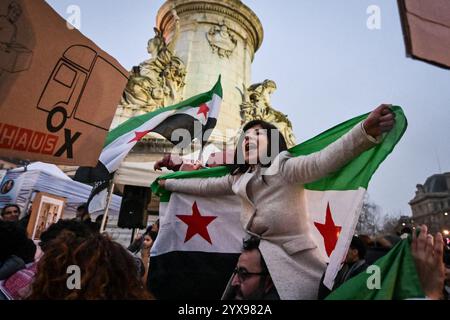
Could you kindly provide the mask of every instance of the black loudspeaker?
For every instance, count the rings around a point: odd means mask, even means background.
[[[151,198],[151,189],[147,187],[142,187],[126,185],[124,189],[118,222],[118,227],[123,228],[128,228],[132,229],[137,228],[141,229],[146,228],[147,224],[148,215],[147,208],[149,202]]]

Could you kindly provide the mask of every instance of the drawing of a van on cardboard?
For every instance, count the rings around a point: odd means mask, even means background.
[[[66,50],[51,74],[38,102],[37,108],[46,111],[50,113],[48,117],[52,123],[51,127],[54,132],[58,131],[63,128],[68,118],[72,118],[104,130],[109,130],[110,123],[107,116],[95,111],[99,105],[118,105],[119,101],[112,100],[110,93],[110,88],[116,85],[117,81],[113,81],[119,76],[123,76],[126,80],[128,76],[124,74],[90,47],[82,45],[73,45]]]

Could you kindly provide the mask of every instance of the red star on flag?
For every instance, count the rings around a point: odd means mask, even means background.
[[[135,142],[136,140],[136,142],[140,140],[147,134],[152,131],[150,130],[145,130],[147,131],[140,132],[136,131],[134,132],[135,136],[133,139],[128,142],[129,143]]]
[[[341,226],[336,226],[333,220],[329,204],[328,202],[326,212],[325,224],[317,223],[319,222],[314,222],[314,224],[318,230],[321,234],[324,240],[324,243],[327,255],[330,256],[334,249],[338,240],[339,235],[341,230]]]
[[[207,115],[210,110],[206,103],[204,103],[199,106],[199,111],[198,109],[197,115],[203,114],[204,118],[207,119]]]
[[[208,232],[207,227],[213,220],[217,218],[217,216],[202,216],[199,211],[199,210],[197,205],[195,201],[192,207],[192,215],[176,215],[178,218],[188,225],[187,234],[186,232],[185,242],[189,241],[194,235],[198,234],[212,245],[212,241]]]

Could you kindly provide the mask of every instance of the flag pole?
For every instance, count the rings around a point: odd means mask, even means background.
[[[200,147],[198,156],[197,160],[198,162],[202,162],[201,160],[203,155],[203,151],[204,147],[202,141],[200,141]]]
[[[112,180],[114,179],[110,180],[110,183],[108,191],[107,200],[107,204],[105,209],[104,214],[101,225],[100,229],[100,233],[104,233],[105,231],[106,226],[106,222],[110,205],[111,203],[114,186],[115,185],[113,181],[115,180]]]

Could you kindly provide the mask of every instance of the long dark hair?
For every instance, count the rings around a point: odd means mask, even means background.
[[[258,125],[262,127],[261,128],[266,130],[268,142],[267,150],[268,152],[269,162],[265,164],[261,164],[262,167],[269,167],[272,163],[272,162],[279,153],[288,149],[285,139],[276,126],[270,123],[266,122],[262,120],[252,120],[246,124],[243,128],[242,133],[238,141],[235,151],[234,156],[234,160],[232,165],[230,165],[231,169],[231,174],[234,175],[245,173],[249,168],[251,164],[245,163],[239,163],[238,159],[244,159],[242,152],[242,145],[244,141],[245,133],[251,128]],[[272,134],[275,133],[278,137],[278,150],[274,150],[274,152],[272,155]]]

